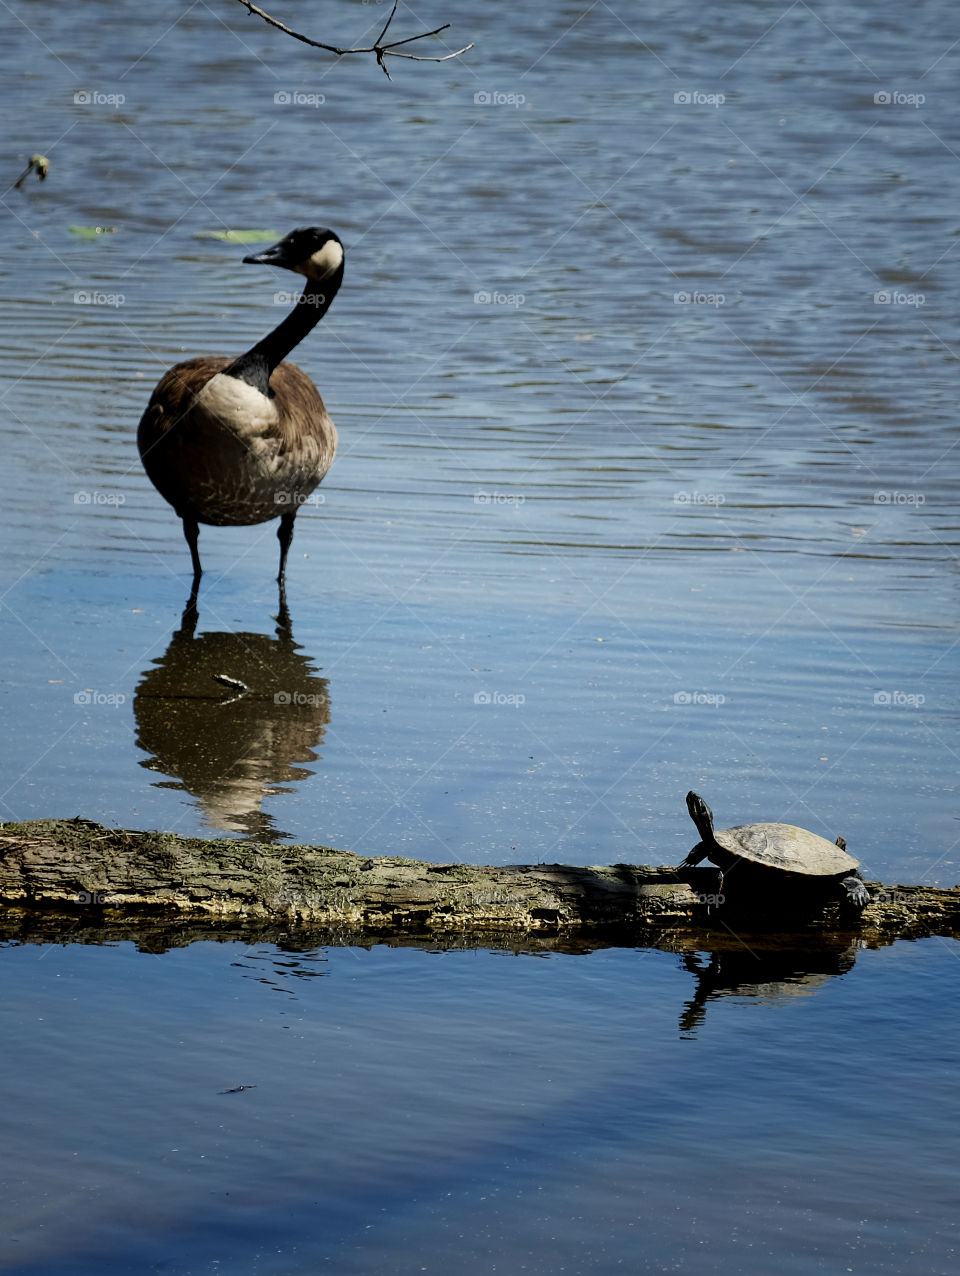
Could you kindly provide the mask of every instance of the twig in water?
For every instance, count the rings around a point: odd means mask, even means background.
[[[14,184],[14,189],[19,189],[26,178],[32,171],[36,171],[40,181],[44,180],[47,174],[49,167],[49,160],[44,156],[40,154],[35,154],[30,157],[28,166]]]
[[[306,36],[293,30],[267,13],[249,0],[238,0],[251,14],[255,14],[271,25],[295,39],[312,47],[319,48],[337,55],[374,53],[378,64],[389,79],[391,78],[385,62],[386,57],[393,56],[410,60],[441,62],[458,57],[473,47],[472,43],[444,56],[432,57],[396,51],[400,46],[439,34],[450,26],[448,22],[433,30],[399,40],[384,43],[384,39],[397,11],[399,0],[395,0],[389,15],[376,41],[370,46],[348,48],[335,46]]]

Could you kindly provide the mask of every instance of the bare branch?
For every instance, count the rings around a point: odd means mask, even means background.
[[[442,62],[458,57],[473,47],[472,43],[445,55],[436,57],[397,52],[400,46],[437,35],[450,26],[449,22],[433,30],[399,40],[383,43],[397,10],[400,0],[395,0],[389,15],[376,41],[370,46],[346,48],[313,39],[293,30],[260,8],[250,0],[238,0],[250,13],[260,17],[267,23],[295,39],[312,47],[323,49],[338,56],[373,53],[378,64],[387,76],[391,78],[385,62],[385,57],[395,57],[420,61]]]

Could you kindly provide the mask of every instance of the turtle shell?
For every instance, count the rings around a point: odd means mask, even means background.
[[[852,872],[859,867],[859,861],[827,839],[799,827],[778,823],[756,823],[717,831],[714,835],[717,843],[732,853],[754,862],[784,871],[813,876],[832,876]]]

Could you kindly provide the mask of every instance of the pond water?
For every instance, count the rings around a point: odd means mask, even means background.
[[[956,953],[937,939],[863,955],[849,977],[748,988],[709,1002],[694,1039],[677,1030],[695,986],[674,955],[619,949],[575,957],[330,948],[299,953],[258,946],[198,944],[157,957],[130,946],[5,949],[3,1094],[16,1116],[4,1141],[8,1271],[19,1273],[241,1272],[768,1272],[948,1273],[957,1270],[957,1052],[955,1011],[943,991],[956,977]]]
[[[6,190],[0,222],[0,389],[5,441],[1,609],[3,820],[79,814],[118,826],[281,838],[449,862],[675,863],[696,839],[682,797],[696,787],[726,824],[776,818],[845,839],[870,878],[913,883],[957,882],[957,399],[958,110],[952,7],[726,5],[444,5],[396,16],[402,36],[450,21],[449,47],[476,42],[458,62],[392,64],[390,83],[368,58],[328,59],[224,1],[175,13],[104,1],[73,10],[40,0],[12,15],[1,53],[9,186],[36,150],[50,157],[49,177]],[[128,943],[64,944],[4,947],[5,1260],[15,1272],[612,1271],[955,1271],[955,943],[936,940],[752,972],[643,949],[522,956],[207,943],[147,954]],[[199,619],[183,618],[190,562],[177,520],[141,471],[135,426],[160,373],[193,353],[240,353],[279,319],[290,284],[209,231],[330,224],[346,243],[346,282],[327,316],[294,356],[318,384],[341,435],[340,452],[314,503],[300,513],[288,570],[289,625],[277,621],[275,526],[203,530]],[[320,17],[304,4],[276,11],[293,28],[346,44],[375,35],[387,12],[356,0]],[[213,680],[218,673],[248,684],[240,697]]]

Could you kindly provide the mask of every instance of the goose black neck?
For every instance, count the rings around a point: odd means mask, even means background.
[[[342,268],[321,281],[310,280],[287,317],[259,342],[225,369],[225,374],[246,382],[264,394],[268,394],[270,377],[275,369],[318,323],[330,306],[342,280]]]

